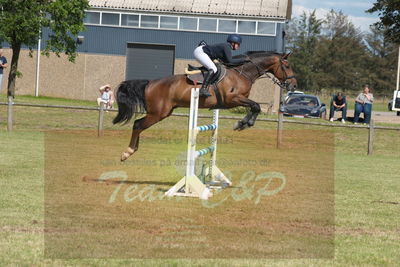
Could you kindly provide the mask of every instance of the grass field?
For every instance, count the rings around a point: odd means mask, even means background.
[[[175,160],[185,148],[185,137],[186,118],[170,117],[143,134],[140,151],[124,165],[118,163],[119,155],[129,141],[130,126],[111,126],[113,113],[106,113],[106,130],[104,138],[96,138],[97,113],[90,111],[71,111],[36,108],[15,107],[15,132],[6,133],[6,107],[0,107],[0,265],[114,266],[125,265],[152,266],[302,266],[307,265],[326,266],[377,265],[396,266],[400,260],[400,212],[398,160],[400,156],[400,135],[398,131],[376,131],[374,156],[366,156],[367,131],[363,129],[332,129],[313,126],[285,124],[284,150],[275,150],[275,123],[258,122],[254,129],[237,133],[230,130],[234,120],[221,120],[221,137],[227,138],[220,145],[218,157],[223,171],[231,173],[235,187],[220,192],[207,204],[194,199],[167,200],[161,197],[163,192],[181,178],[180,169],[166,162]],[[250,170],[257,174],[265,172],[279,172],[284,175],[286,183],[283,190],[260,197],[263,184],[254,180],[247,187],[254,186],[250,196],[244,194],[246,186],[241,183],[242,174]],[[101,175],[111,171],[127,172],[128,177],[101,181]],[[89,103],[39,98],[40,103],[84,105]],[[280,187],[279,180],[270,181],[271,189]],[[256,159],[256,163],[236,164],[250,158]],[[213,208],[203,206],[220,203],[224,203]],[[33,102],[27,96],[20,101]]]

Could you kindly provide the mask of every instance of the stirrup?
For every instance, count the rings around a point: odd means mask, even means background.
[[[211,95],[208,90],[207,88],[202,87],[199,91],[199,96],[202,97],[207,97],[211,96]]]

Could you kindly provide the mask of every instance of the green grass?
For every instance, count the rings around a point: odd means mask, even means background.
[[[366,156],[367,138],[367,129],[327,128],[305,125],[285,124],[285,130],[322,130],[332,132],[335,137],[334,169],[335,173],[335,259],[289,259],[285,260],[273,259],[181,259],[105,259],[46,259],[44,255],[44,211],[45,131],[67,129],[96,129],[97,112],[87,111],[67,111],[51,109],[16,107],[15,130],[12,134],[5,131],[5,107],[0,107],[0,265],[59,266],[115,266],[128,265],[151,266],[270,266],[347,266],[351,265],[394,266],[400,262],[400,236],[398,232],[398,223],[400,219],[399,207],[400,175],[398,171],[398,160],[400,156],[400,137],[398,131],[390,131],[376,130],[374,156]],[[150,131],[146,137],[167,134],[167,128],[174,137],[176,129],[186,128],[186,118],[171,117],[154,127],[154,131]],[[237,134],[232,135],[249,144],[243,151],[257,156],[257,132],[248,130]],[[159,153],[158,148],[164,151],[171,146],[147,143],[144,137],[142,150],[154,157]],[[58,99],[39,98],[36,103],[83,105],[86,102]],[[107,136],[108,139],[94,139],[93,142],[111,139],[112,147],[124,147],[128,141],[128,130],[124,138]],[[131,129],[131,124],[124,126],[112,126],[111,121],[114,113],[106,113],[106,128],[127,130]],[[275,132],[276,123],[257,122],[255,129],[270,129]],[[221,129],[226,129],[228,137],[234,120],[221,120]],[[174,172],[171,168],[163,168],[162,176],[173,180]],[[32,102],[36,98],[26,97],[18,97],[18,101]],[[154,169],[154,179],[160,179],[160,170]],[[182,145],[167,153],[172,155],[181,149]],[[68,159],[68,154],[60,154],[60,160]],[[109,156],[114,157],[115,151],[107,150]],[[316,162],[316,166],[323,166],[324,162]],[[232,158],[241,156],[233,153]],[[164,203],[160,201],[154,208]],[[273,139],[267,142],[275,143]],[[250,207],[244,206],[245,211]],[[87,105],[94,104],[88,101]],[[121,248],[125,245],[122,241]]]
[[[37,97],[29,95],[19,95],[15,97],[14,102],[17,103],[22,103],[43,104],[62,105],[79,106],[83,106],[96,107],[97,105],[96,101],[78,100],[61,98],[51,97],[41,96]],[[0,94],[0,102],[7,102],[7,96],[4,94]]]

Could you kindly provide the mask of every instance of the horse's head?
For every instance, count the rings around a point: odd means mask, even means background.
[[[274,75],[287,90],[293,91],[296,89],[297,85],[297,81],[294,75],[294,73],[289,63],[288,58],[290,55],[290,53],[287,54],[279,55],[278,58],[275,63],[273,68],[271,68],[271,71]]]
[[[279,81],[278,83],[280,86],[292,91],[296,89],[297,85],[297,81],[288,60],[290,53],[286,54],[279,54],[274,52],[262,51],[248,51],[247,54],[247,58],[249,58],[251,62],[250,66],[256,66],[256,71],[254,80],[266,73],[270,73],[274,75]]]

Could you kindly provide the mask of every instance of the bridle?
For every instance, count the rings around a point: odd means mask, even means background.
[[[283,80],[281,81],[275,77],[270,75],[270,74],[259,65],[253,61],[254,60],[249,59],[249,62],[253,64],[256,68],[258,75],[258,77],[254,79],[252,78],[244,72],[243,73],[244,65],[242,65],[240,71],[236,68],[234,68],[239,74],[244,76],[245,77],[253,84],[257,79],[268,78],[270,79],[276,84],[280,87],[284,89],[287,89],[290,84],[289,82],[287,81],[296,77],[294,75],[288,76],[286,70],[287,69],[284,63],[283,62],[282,58],[280,58],[280,63],[281,71],[283,72],[284,76]],[[261,77],[265,75],[267,77]]]
[[[289,87],[290,83],[289,84],[288,80],[295,78],[295,75],[288,76],[286,71],[287,69],[286,65],[284,63],[282,58],[280,58],[280,63],[281,71],[282,71],[284,75],[284,78],[281,82],[279,79],[277,83],[275,81],[273,82],[279,85],[281,88],[286,89]],[[276,77],[275,80],[277,80]]]

